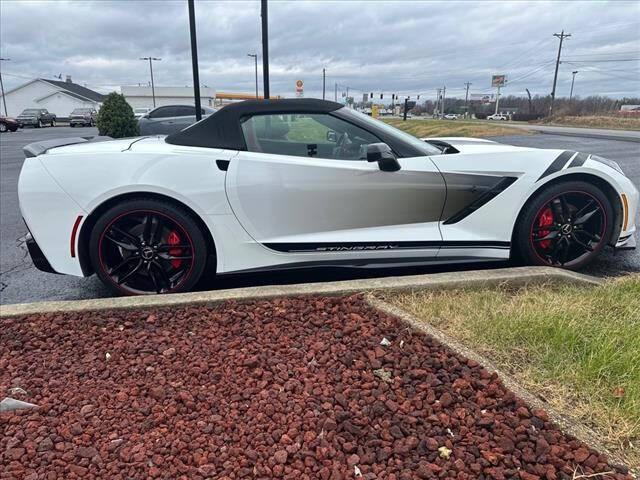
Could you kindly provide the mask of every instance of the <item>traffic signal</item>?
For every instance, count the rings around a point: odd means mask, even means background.
[[[370,94],[370,98],[372,101],[374,96],[373,92]]]
[[[383,99],[383,95],[382,92],[380,95],[380,99]]]
[[[421,99],[420,98],[420,95],[417,95],[417,100]]]

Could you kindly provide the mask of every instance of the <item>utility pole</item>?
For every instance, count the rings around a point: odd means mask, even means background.
[[[263,82],[264,98],[269,100],[270,96],[269,75],[268,44],[268,7],[267,0],[261,0],[261,11],[262,33],[262,42],[263,74]]]
[[[247,54],[248,57],[253,57],[255,62],[255,85],[256,95],[256,99],[257,101],[259,97],[258,88],[258,73],[257,58],[257,54]]]
[[[337,92],[338,90],[338,86],[337,82],[335,82],[334,95],[334,101],[337,102],[338,100]]]
[[[553,84],[551,95],[551,100],[549,112],[549,116],[551,117],[553,113],[553,109],[555,97],[558,72],[560,61],[562,47],[564,38],[571,37],[571,34],[565,34],[563,29],[560,34],[555,33],[552,35],[560,39],[555,69]]]
[[[6,104],[6,99],[3,85],[1,71],[1,67],[0,69],[0,89],[2,96],[5,113],[5,116],[8,116],[8,112]],[[12,59],[8,58],[0,58],[0,62],[5,61],[9,61]]]
[[[468,98],[469,88],[472,83],[468,82],[466,82],[465,85],[466,85],[465,104],[465,117],[469,116],[468,115]]]
[[[494,114],[498,114],[499,105],[500,93],[500,85],[497,86],[497,90],[496,103],[495,110]]]
[[[436,109],[434,112],[435,115],[437,111],[437,115],[439,118],[440,114],[441,94],[441,89],[439,88],[435,90],[437,90],[437,99],[435,103],[436,107]]]
[[[152,91],[153,105],[154,109],[156,106],[155,93],[154,80],[152,64],[152,61],[160,61],[161,59],[162,58],[150,57],[141,57],[140,60],[144,60],[149,62],[150,71],[151,83]]]
[[[579,71],[573,71],[572,74],[572,82],[571,86],[569,102],[571,102],[572,98],[573,91],[574,87],[575,77],[578,72]]]
[[[322,97],[324,101],[325,99],[325,92],[326,74],[326,70],[327,69],[323,68],[322,73],[322,78],[323,92],[323,96]]]
[[[198,67],[197,44],[196,34],[195,13],[194,0],[188,0],[189,19],[190,29],[192,65],[194,85],[194,93],[195,107],[196,121],[200,121],[202,119],[201,98],[200,94],[199,73]]]
[[[442,106],[441,115],[441,119],[444,119],[445,102],[446,90],[446,86],[443,86],[442,93]]]
[[[404,101],[404,108],[403,117],[403,121],[406,121],[407,117],[408,101],[408,97],[406,97]]]

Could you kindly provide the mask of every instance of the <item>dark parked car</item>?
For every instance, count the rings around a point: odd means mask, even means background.
[[[93,126],[97,119],[97,111],[92,108],[75,108],[69,116],[70,120],[70,126],[74,127],[78,125],[85,126]]]
[[[168,135],[179,131],[196,122],[195,111],[194,105],[168,105],[158,107],[143,115],[138,121],[140,131],[140,135]],[[204,106],[201,109],[203,119],[217,110]]]
[[[55,126],[56,120],[56,115],[51,113],[46,109],[33,108],[25,109],[16,119],[21,126],[32,126],[38,128],[46,126]]]
[[[0,132],[4,133],[5,132],[10,131],[15,132],[20,126],[18,122],[13,118],[10,117],[0,116]]]

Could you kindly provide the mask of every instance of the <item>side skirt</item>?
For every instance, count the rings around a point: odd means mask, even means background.
[[[508,262],[507,258],[477,257],[457,257],[417,257],[378,259],[365,259],[359,260],[355,259],[341,260],[315,261],[295,262],[226,272],[218,273],[219,276],[249,273],[255,273],[276,271],[306,269],[309,268],[362,268],[366,269],[404,267],[421,266],[434,266],[456,264],[461,264],[495,262]]]
[[[467,248],[471,249],[475,248],[482,249],[486,248],[497,249],[510,249],[511,245],[510,242],[498,241],[400,241],[396,242],[346,242],[304,243],[265,243],[264,246],[272,250],[283,253],[314,253],[337,252],[380,251],[401,250],[405,250]]]

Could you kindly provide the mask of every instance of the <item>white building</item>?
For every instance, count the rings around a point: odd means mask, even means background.
[[[193,93],[193,87],[161,87],[155,86],[155,103],[156,107],[166,105],[193,105],[195,101]],[[149,86],[121,86],[121,92],[132,108],[153,108],[153,101],[152,88]],[[214,107],[216,93],[213,88],[205,87],[200,87],[201,105]]]
[[[94,108],[98,111],[104,100],[105,96],[101,94],[71,81],[71,77],[67,76],[66,81],[53,80],[38,78],[5,92],[7,116],[14,117],[19,115],[26,108],[45,108],[58,117],[67,117],[76,108]],[[2,102],[0,98],[0,106],[4,108]]]

